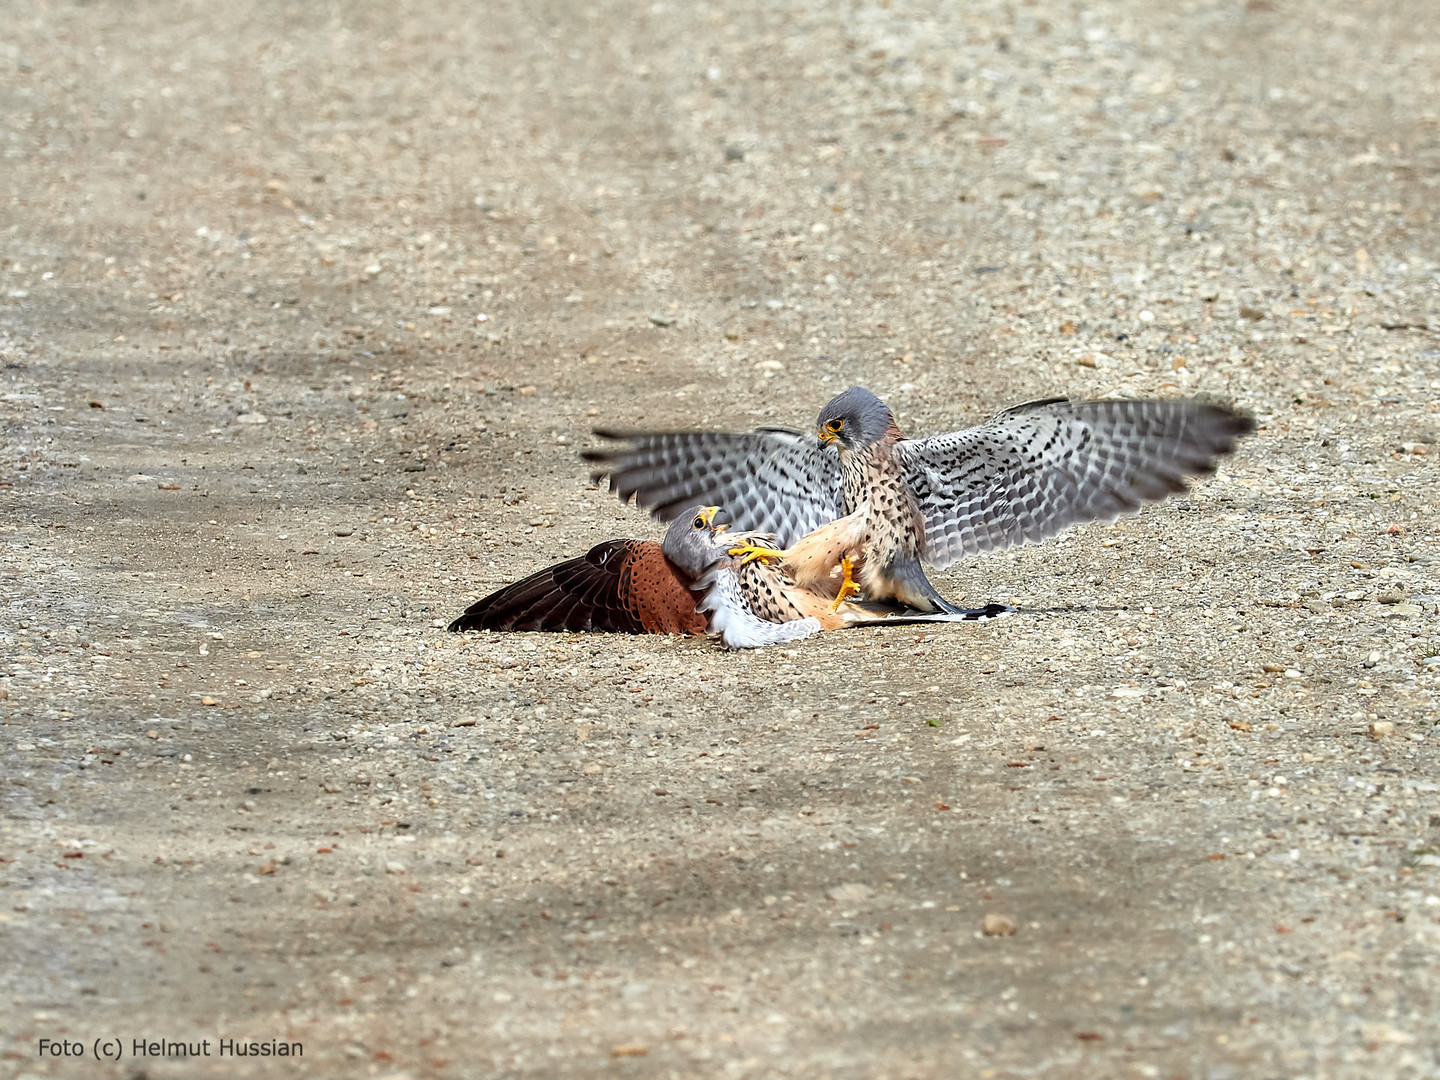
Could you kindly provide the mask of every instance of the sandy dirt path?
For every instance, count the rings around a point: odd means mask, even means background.
[[[1440,286],[1437,8],[1424,2],[770,3],[66,3],[0,5],[0,989],[0,1074],[37,1077],[915,1077],[1440,1077],[1440,659]],[[442,626],[478,595],[611,536],[659,536],[659,526],[590,485],[578,458],[592,427],[806,426],[828,396],[855,382],[881,393],[911,434],[947,430],[1034,396],[1214,395],[1255,413],[1261,430],[1189,498],[939,575],[945,592],[1023,609],[985,626],[850,632],[745,656],[694,639],[446,635]],[[286,1060],[220,1053],[225,1041],[304,1051]],[[136,1052],[135,1039],[189,1042],[192,1058]]]

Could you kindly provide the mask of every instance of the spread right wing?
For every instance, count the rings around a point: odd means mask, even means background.
[[[593,479],[609,478],[610,488],[624,501],[631,499],[661,520],[669,520],[688,507],[698,504],[723,506],[737,530],[754,530],[774,534],[783,548],[810,531],[844,515],[839,461],[813,438],[783,428],[764,428],[744,434],[689,432],[620,434],[597,430],[596,435],[624,444],[584,453],[584,459],[598,466]]]

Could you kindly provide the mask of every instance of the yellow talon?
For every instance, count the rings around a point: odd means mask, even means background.
[[[771,559],[780,560],[784,558],[785,552],[771,548],[758,546],[746,542],[731,548],[728,552],[730,556],[740,558],[742,566],[754,561]]]
[[[854,580],[853,575],[853,563],[849,556],[844,556],[841,561],[841,565],[843,572],[843,579],[838,591],[832,611],[837,611],[849,596],[853,594],[858,595],[861,590]]]

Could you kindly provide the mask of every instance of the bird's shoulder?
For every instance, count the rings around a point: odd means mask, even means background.
[[[664,558],[659,542],[636,539],[612,539],[596,545],[585,554],[586,563],[598,570],[617,575],[623,573],[626,568],[638,560]]]

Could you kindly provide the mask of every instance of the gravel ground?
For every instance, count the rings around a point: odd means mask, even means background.
[[[110,3],[0,6],[0,428],[0,785],[0,1073],[29,1076],[728,1077],[1440,1077],[1440,554],[1440,260],[1437,233],[1440,8],[1423,1],[767,3]],[[1023,609],[984,626],[853,631],[745,656],[694,639],[447,635],[439,628],[478,595],[603,539],[661,531],[587,482],[578,457],[592,427],[800,425],[851,382],[877,390],[912,434],[947,430],[1029,397],[1211,394],[1255,412],[1261,429],[1193,496],[939,576],[943,592]],[[303,1045],[300,1059],[218,1056],[224,1038]],[[208,1059],[135,1055],[140,1039],[211,1041]],[[40,1039],[80,1042],[85,1059],[42,1055]],[[90,1060],[101,1036],[124,1044],[118,1063]]]

